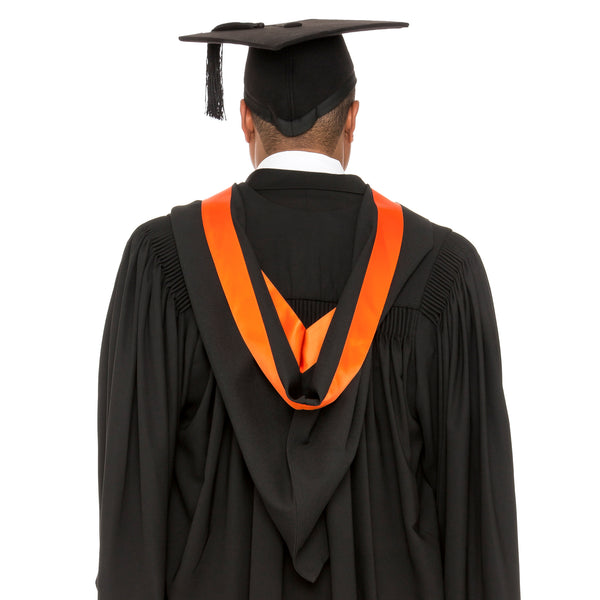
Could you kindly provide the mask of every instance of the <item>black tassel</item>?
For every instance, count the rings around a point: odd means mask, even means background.
[[[211,117],[221,120],[225,119],[223,92],[222,67],[223,45],[220,43],[208,43],[207,51],[206,72],[206,89],[205,94],[206,114]],[[218,25],[212,31],[220,31],[250,29],[264,28],[264,23],[255,23],[231,22]]]
[[[223,92],[222,69],[222,64],[223,44],[209,43],[207,47],[206,76],[206,88],[205,92],[206,114],[211,117],[221,120],[225,119]]]

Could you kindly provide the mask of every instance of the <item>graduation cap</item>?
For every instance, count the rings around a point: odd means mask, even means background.
[[[408,27],[408,23],[393,21],[311,19],[271,25],[260,23],[227,23],[216,26],[211,32],[180,36],[181,41],[208,43],[206,67],[206,114],[220,120],[224,118],[222,75],[222,43],[229,43],[249,46],[244,76],[244,99],[251,111],[264,120],[271,123],[286,136],[297,136],[310,129],[317,119],[337,106],[355,86],[356,80],[353,64],[342,35],[349,32]]]

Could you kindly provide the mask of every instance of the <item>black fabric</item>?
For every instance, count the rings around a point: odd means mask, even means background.
[[[355,385],[354,404],[337,402],[317,411],[295,411],[280,398],[275,400],[226,311],[214,269],[202,247],[202,235],[197,222],[201,204],[198,200],[139,226],[127,241],[110,300],[100,355],[98,417],[100,520],[100,551],[97,583],[99,600],[217,598],[221,599],[436,600],[449,599],[516,600],[520,597],[516,512],[509,422],[502,388],[500,352],[491,294],[481,259],[470,242],[455,232],[431,223],[405,207],[405,234],[393,295]],[[254,193],[239,196],[244,203],[245,234],[258,262],[307,326],[335,305],[356,258],[357,213],[366,185],[355,176],[258,170],[246,182]],[[294,535],[305,535],[308,545],[296,547]],[[301,449],[300,453],[287,457],[281,448]]]
[[[318,118],[332,110],[351,92],[357,82],[352,61],[343,38],[339,35],[314,40],[286,47],[278,51],[250,48],[247,57],[244,75],[244,99],[251,110],[264,120],[270,122],[284,135],[291,137],[299,135],[309,130]]]
[[[283,384],[290,398],[297,402],[315,406],[320,404],[326,395],[338,365],[354,313],[374,242],[377,225],[377,211],[369,188],[365,188],[359,207],[354,207],[356,228],[353,241],[353,253],[349,256],[351,269],[341,291],[337,297],[336,310],[323,343],[317,363],[301,374],[261,273],[261,267],[245,232],[246,227],[244,205],[252,206],[261,202],[259,195],[246,183],[233,188],[231,211],[239,232],[238,236],[246,261],[253,287],[255,291],[273,350],[275,362]],[[313,224],[305,223],[311,231],[317,222],[312,216]],[[320,235],[327,236],[327,229],[323,226]],[[311,242],[305,239],[304,246]],[[305,214],[310,218],[310,212]]]

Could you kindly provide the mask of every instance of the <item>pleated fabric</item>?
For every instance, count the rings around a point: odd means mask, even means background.
[[[328,557],[314,582],[300,575],[248,469],[194,315],[168,214],[139,225],[125,246],[108,309],[100,353],[98,400],[98,442],[100,549],[96,584],[99,600],[476,600],[516,600],[520,599],[516,507],[509,421],[502,386],[500,349],[491,293],[481,258],[471,243],[458,234],[415,215],[412,221],[430,229],[432,241],[379,326],[360,375],[367,397],[355,456],[316,524],[328,541]],[[248,180],[263,200],[247,206],[246,233],[259,261],[306,327],[333,308],[350,270],[357,205],[365,185],[357,176],[285,173],[267,170]],[[310,250],[302,252],[302,241],[310,240]]]

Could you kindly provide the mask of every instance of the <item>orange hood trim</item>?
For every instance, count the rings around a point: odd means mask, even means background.
[[[374,336],[394,276],[402,242],[404,225],[402,207],[372,190],[378,216],[376,234],[355,310],[336,371],[326,395],[318,406],[296,402],[288,397],[276,367],[269,340],[232,218],[230,205],[232,188],[229,188],[202,202],[202,221],[207,241],[223,291],[241,336],[262,371],[283,399],[293,408],[308,410],[321,408],[335,401],[360,369],[365,359]],[[265,273],[261,271],[300,371],[303,372],[315,364],[336,308],[334,308],[306,329],[293,310]]]

